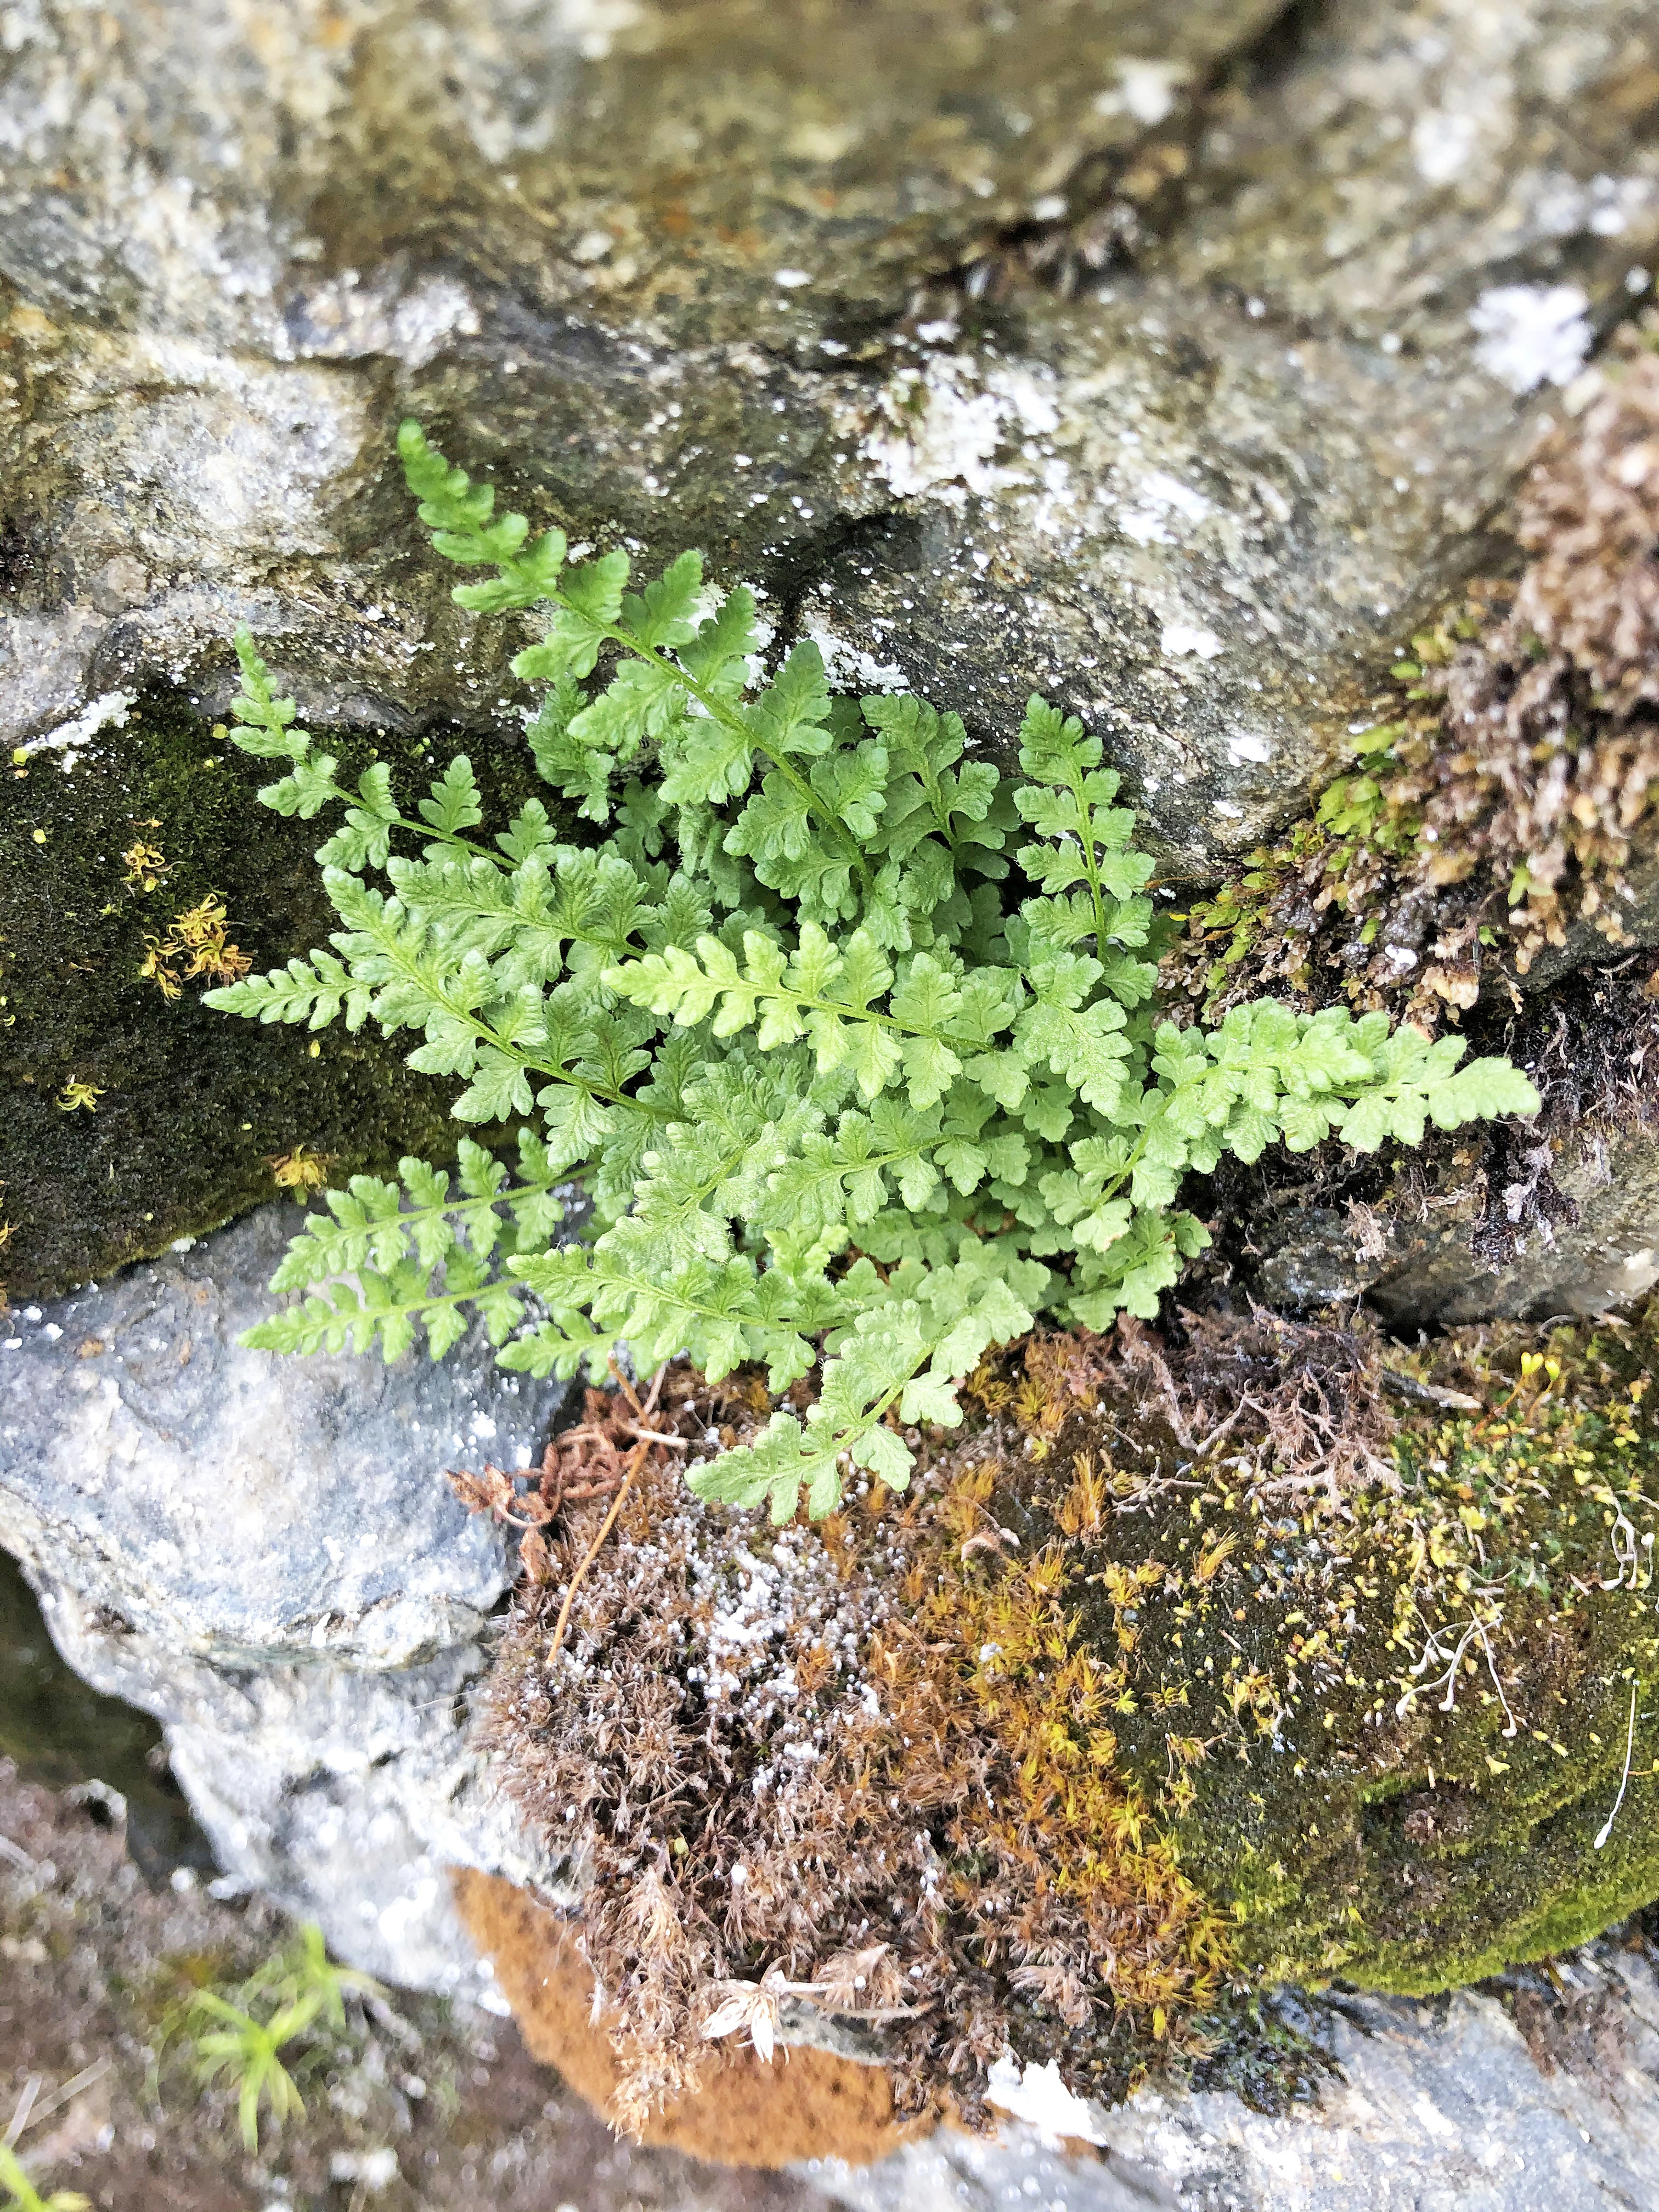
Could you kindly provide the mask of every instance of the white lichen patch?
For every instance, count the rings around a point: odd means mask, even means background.
[[[1587,296],[1578,286],[1564,285],[1502,285],[1484,291],[1470,313],[1469,322],[1477,335],[1475,357],[1482,368],[1518,395],[1529,392],[1546,381],[1565,386],[1577,375],[1593,340]]]
[[[874,654],[841,638],[817,616],[808,616],[803,625],[805,636],[817,646],[823,656],[829,681],[834,690],[889,693],[908,691],[910,685],[904,671],[896,661],[879,661]]]
[[[1097,112],[1105,116],[1124,115],[1149,129],[1166,121],[1175,108],[1180,91],[1193,75],[1188,64],[1165,59],[1127,57],[1116,62],[1116,84],[1097,95],[1095,105]]]
[[[1194,657],[1206,661],[1215,658],[1224,649],[1224,641],[1215,631],[1206,627],[1178,620],[1173,620],[1164,623],[1160,635],[1160,647],[1166,658]]]
[[[46,751],[59,756],[59,764],[67,771],[72,769],[82,750],[104,729],[124,727],[134,696],[117,689],[92,699],[80,714],[64,722],[21,746],[18,750],[25,758]]]
[[[1137,484],[1133,502],[1120,509],[1115,519],[1120,530],[1135,544],[1175,544],[1182,523],[1193,526],[1207,520],[1213,512],[1212,502],[1194,489],[1164,470],[1152,470]]]
[[[906,367],[891,377],[878,397],[876,428],[862,439],[865,456],[898,497],[912,497],[957,486],[982,495],[1029,478],[1027,471],[996,462],[1000,450],[1024,439],[1045,437],[1059,428],[1059,415],[1046,380],[1029,369],[995,366],[987,368],[960,356],[941,356],[921,368]]]
[[[1066,2087],[1056,2063],[1024,2066],[1007,2051],[988,2069],[987,2100],[999,2111],[1033,2126],[1049,2142],[1068,2140],[1103,2145],[1108,2139],[1098,2108]]]

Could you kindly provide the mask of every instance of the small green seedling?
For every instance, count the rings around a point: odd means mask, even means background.
[[[302,1925],[291,1946],[258,1970],[245,1986],[244,1997],[264,1995],[285,2006],[299,2005],[314,1997],[322,2016],[337,2032],[346,2027],[345,1996],[379,1997],[385,1994],[381,1984],[368,1973],[335,1964],[329,1959],[322,1931],[313,1923]]]
[[[215,1992],[204,1990],[192,2001],[191,2009],[224,2024],[195,2036],[198,2079],[205,2086],[227,2075],[237,2084],[240,2124],[244,2144],[251,2154],[258,2149],[259,2107],[263,2099],[276,2127],[289,2117],[304,2115],[303,2100],[280,2054],[284,2047],[303,2033],[323,2008],[323,1995],[314,1990],[278,2008],[268,2021],[262,2021]]]
[[[3,2212],[91,2212],[90,2199],[77,2191],[60,2191],[44,2199],[38,2194],[14,2150],[0,2142],[0,2185],[9,2191]]]

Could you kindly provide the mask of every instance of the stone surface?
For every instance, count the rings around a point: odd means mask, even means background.
[[[649,556],[702,541],[727,572],[758,574],[787,630],[804,613],[842,643],[849,680],[921,680],[992,737],[1034,683],[1096,715],[1164,835],[1197,864],[1294,810],[1364,672],[1474,562],[1552,383],[1568,380],[1659,236],[1653,21],[1636,0],[1432,1],[1280,12],[1243,0],[1164,8],[934,5],[924,11],[607,0],[422,9],[390,0],[246,21],[240,9],[56,10],[32,3],[10,15],[3,267],[10,283],[5,442],[18,598],[0,714],[9,736],[39,737],[158,669],[222,699],[227,628],[246,614],[289,660],[308,703],[333,718],[514,720],[503,627],[453,615],[385,464],[390,427],[408,407],[580,535],[637,539]],[[1140,258],[1064,304],[1036,291],[989,312],[945,281],[1118,204],[1145,208]]]
[[[850,0],[330,0],[266,14],[221,0],[185,12],[131,0],[99,12],[28,0],[7,11],[0,118],[0,741],[26,751],[0,872],[25,915],[0,914],[0,1077],[19,1101],[5,1139],[12,1292],[37,1295],[223,1219],[269,1189],[267,1160],[305,1141],[346,1172],[433,1147],[431,1093],[361,1038],[308,1071],[297,1037],[243,1038],[136,981],[145,938],[190,896],[221,892],[262,967],[311,945],[297,857],[247,830],[248,868],[224,829],[252,779],[216,760],[210,719],[155,750],[155,683],[223,710],[233,623],[247,618],[314,722],[373,731],[403,777],[422,735],[458,717],[492,791],[523,770],[522,690],[506,672],[524,624],[462,616],[412,520],[389,441],[408,410],[541,520],[651,561],[701,543],[721,580],[757,579],[778,637],[817,636],[844,686],[923,685],[1004,757],[1024,695],[1040,686],[1100,727],[1177,881],[1204,874],[1300,810],[1361,696],[1415,622],[1472,569],[1503,557],[1502,510],[1522,453],[1600,331],[1643,294],[1659,242],[1659,33],[1641,0],[1334,0],[1316,9],[1249,0],[861,8]],[[116,861],[137,821],[165,836],[169,885],[141,903]],[[95,1121],[55,1109],[70,1075],[108,1087]],[[174,1051],[208,1073],[195,1099],[174,1081]]]
[[[479,1337],[442,1363],[339,1355],[292,1360],[240,1348],[234,1338],[276,1304],[264,1285],[302,1217],[297,1206],[272,1206],[197,1245],[54,1305],[12,1314],[0,1348],[0,1537],[34,1570],[89,1591],[136,1629],[221,1664],[329,1654],[364,1668],[403,1666],[474,1639],[510,1579],[503,1532],[465,1514],[442,1479],[443,1469],[483,1462],[520,1467],[535,1457],[563,1387],[495,1370]]]
[[[1659,1978],[1651,1949],[1601,1943],[1561,1962],[1559,2008],[1531,1989],[1462,1993],[1436,2005],[1350,1997],[1312,2006],[1297,2021],[1326,2046],[1336,2069],[1310,2102],[1276,2117],[1253,2109],[1234,2093],[1142,2094],[1118,2110],[1069,2112],[1044,2098],[1052,2121],[1094,2136],[1096,2150],[1079,2154],[1029,2125],[1011,2130],[1001,2145],[941,2133],[863,2173],[814,2166],[811,2177],[854,2212],[983,2212],[1030,2202],[1079,2212],[1145,2212],[1152,2206],[1199,2212],[1540,2212],[1604,2206],[1646,2212],[1659,2205]]]
[[[447,1869],[471,1864],[565,1894],[552,1869],[497,1794],[470,1726],[469,1696],[488,1667],[488,1649],[476,1642],[454,1644],[421,1665],[364,1669],[331,1657],[261,1663],[188,1655],[161,1637],[121,1627],[94,1596],[37,1576],[43,1617],[61,1653],[87,1681],[151,1713],[161,1723],[172,1769],[230,1885],[268,1894],[293,1916],[320,1924],[334,1953],[405,1989],[478,1990],[499,2006],[453,1908]]]
[[[1556,1186],[1577,1217],[1555,1225],[1541,1221],[1523,1231],[1518,1252],[1505,1264],[1495,1267],[1477,1255],[1473,1241],[1480,1208],[1473,1197],[1422,1213],[1357,1217],[1345,1207],[1297,1206],[1259,1228],[1262,1256],[1255,1279],[1258,1294],[1273,1304],[1301,1310],[1364,1297],[1400,1332],[1493,1319],[1536,1320],[1595,1315],[1626,1307],[1659,1283],[1659,1139],[1638,1129],[1610,1136],[1588,1128],[1541,1148]]]
[[[488,1619],[511,1577],[502,1532],[465,1515],[442,1479],[443,1468],[490,1459],[511,1468],[536,1455],[562,1389],[499,1372],[477,1341],[441,1365],[346,1356],[289,1362],[235,1346],[234,1334],[270,1308],[264,1285],[298,1213],[274,1206],[185,1251],[50,1307],[12,1314],[0,1351],[0,1540],[23,1561],[57,1645],[84,1679],[159,1718],[174,1771],[228,1875],[321,1923],[342,1951],[408,1986],[446,1987],[472,1969],[441,1870],[462,1863],[528,1878],[548,1872],[495,1795],[468,1723],[468,1693],[488,1664]]]

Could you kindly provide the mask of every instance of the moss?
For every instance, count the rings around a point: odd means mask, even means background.
[[[896,2116],[890,2083],[884,2069],[810,2045],[793,2047],[786,2062],[763,2063],[751,2047],[717,2045],[697,2091],[646,2117],[638,2139],[727,2166],[775,2169],[807,2158],[836,2157],[853,2166],[867,2165],[933,2130],[933,2116],[905,2121]],[[595,2017],[595,1977],[580,1955],[574,1924],[502,1879],[465,1869],[453,1877],[457,1907],[481,1955],[489,1960],[529,2051],[613,2122],[621,2072],[610,2039],[617,2015]]]
[[[228,939],[263,969],[324,940],[331,921],[312,858],[318,825],[281,819],[254,802],[261,767],[226,746],[178,695],[152,690],[70,767],[50,751],[1,765],[8,800],[0,823],[0,1092],[6,1099],[0,1146],[0,1217],[10,1224],[0,1271],[13,1298],[41,1297],[151,1254],[278,1194],[273,1162],[305,1152],[331,1161],[337,1178],[414,1150],[443,1158],[454,1146],[447,1085],[410,1073],[397,1047],[377,1036],[264,1029],[207,1011],[190,979],[174,998],[141,972],[155,945],[169,945],[178,921],[212,896],[224,902]],[[411,760],[431,741],[334,732],[329,742],[354,775],[373,754]],[[501,748],[479,764],[481,775],[508,809],[535,781],[527,753]]]
[[[1462,1401],[1453,1413],[1419,1399],[1394,1440],[1399,1476],[1340,1491],[1276,1487],[1236,1428],[1221,1455],[1191,1450],[1171,1495],[1166,1461],[1112,1480],[1132,1510],[1115,1523],[1110,1562],[1074,1569],[1096,1648],[1124,1648],[1133,1705],[1114,1721],[1128,1766],[1161,1794],[1188,1878],[1233,1913],[1236,1961],[1254,1983],[1346,1981],[1414,1994],[1449,1989],[1579,1942],[1659,1895],[1659,1713],[1647,1709],[1659,1672],[1653,1549],[1659,1526],[1659,1431],[1651,1402],[1659,1337],[1652,1315],[1629,1327],[1468,1334],[1424,1355],[1388,1349],[1396,1384]],[[1174,1732],[1206,1745],[1182,1805],[1168,1786]],[[1260,1377],[1240,1377],[1239,1392],[1261,1409],[1274,1402]],[[1188,1389],[1175,1360],[1175,1405]]]
[[[790,1996],[878,2029],[900,2109],[921,2112],[943,2094],[976,2118],[987,2057],[1006,2047],[1094,2094],[1119,2095],[1153,2063],[1281,2106],[1308,2092],[1322,2054],[1261,1998],[1276,1985],[1332,1980],[1416,1994],[1449,1989],[1579,1942],[1659,1896],[1659,1713],[1643,1710],[1659,1678],[1659,1305],[1633,1322],[1462,1333],[1413,1352],[1368,1328],[1187,1313],[1162,1338],[1144,1325],[1036,1336],[986,1361],[970,1381],[966,1434],[920,1438],[924,1468],[907,1499],[870,1488],[823,1525],[771,1532],[687,1498],[663,1451],[596,1550],[630,1426],[596,1392],[541,1490],[586,1501],[536,1539],[491,1692],[502,1777],[526,1815],[585,1869],[582,1954],[617,2007],[618,2106],[635,2124],[692,2078],[717,2014]],[[708,1387],[674,1367],[663,1401],[688,1446],[760,1421],[769,1400],[758,1377]],[[548,1625],[580,1557],[568,1644]]]

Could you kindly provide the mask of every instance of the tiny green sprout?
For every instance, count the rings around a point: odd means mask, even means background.
[[[228,2074],[237,2085],[240,2124],[243,2143],[251,2154],[258,2150],[259,2107],[263,2098],[276,2127],[287,2118],[304,2113],[304,2102],[280,2055],[283,2047],[301,2035],[324,2007],[323,1993],[314,1990],[281,2008],[264,2022],[211,1990],[200,1990],[192,2001],[192,2010],[223,2023],[195,2037],[198,2079],[204,2086]]]
[[[368,1973],[335,1964],[329,1959],[322,1931],[313,1923],[302,1925],[291,1946],[255,1972],[243,1991],[250,2000],[257,1994],[270,1996],[283,2005],[297,2006],[313,1999],[323,2017],[337,2030],[345,2029],[344,2000],[349,1994],[366,1998],[384,1996],[383,1986]]]
[[[15,2153],[7,2145],[0,2142],[0,2184],[9,2193],[3,2212],[91,2212],[90,2199],[77,2191],[60,2191],[44,2199],[37,2193]]]

